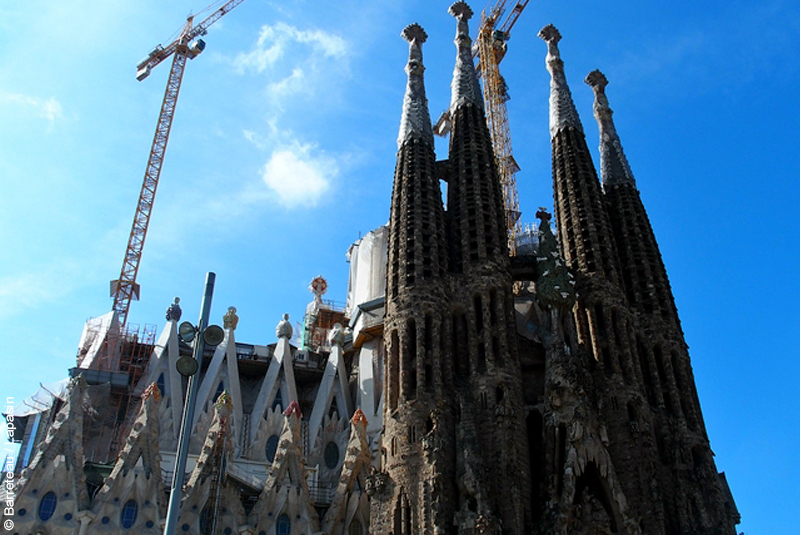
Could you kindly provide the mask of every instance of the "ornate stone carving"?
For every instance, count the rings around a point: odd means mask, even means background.
[[[550,226],[551,215],[541,207],[535,216],[540,219],[539,232],[539,250],[537,258],[537,270],[538,274],[537,289],[537,297],[540,303],[547,308],[560,308],[565,310],[571,307],[576,297],[575,282],[570,272],[559,255],[557,243],[555,237],[552,233]]]
[[[362,423],[366,426],[368,422],[366,417],[362,410],[358,408],[351,419],[352,424],[355,425]]]
[[[168,308],[166,312],[166,321],[174,321],[176,322],[180,320],[182,313],[181,307],[179,305],[180,299],[179,297],[175,297],[173,302]]]
[[[328,334],[328,341],[331,346],[336,345],[341,347],[344,343],[345,334],[341,324],[337,322],[333,327]]]
[[[567,83],[559,50],[557,45],[561,38],[559,31],[552,25],[546,25],[537,35],[548,44],[548,53],[546,57],[547,68],[551,75],[550,108],[550,129],[551,137],[555,136],[558,131],[564,128],[572,128],[582,132],[582,126]]]
[[[225,412],[229,414],[233,407],[233,403],[230,395],[225,389],[218,397],[215,403],[215,406],[220,413]]]
[[[289,314],[284,314],[282,320],[278,324],[276,328],[276,335],[279,339],[284,338],[291,339],[293,333],[293,329],[289,320]]]
[[[635,181],[630,167],[622,148],[620,140],[615,128],[612,117],[613,113],[609,105],[605,91],[608,81],[604,74],[598,70],[594,70],[586,77],[585,82],[592,87],[595,97],[593,106],[594,114],[599,126],[600,142],[599,148],[601,157],[601,171],[604,186],[625,183],[635,185]]]
[[[415,23],[406,27],[401,34],[404,39],[409,42],[409,59],[405,70],[408,76],[408,82],[404,98],[400,129],[398,137],[398,148],[409,138],[423,139],[433,145],[433,136],[427,100],[425,92],[423,75],[424,71],[421,46],[427,40],[427,34],[419,24]]]
[[[373,472],[366,477],[365,493],[372,498],[373,495],[382,493],[387,488],[388,482],[388,474],[373,469]]]
[[[473,61],[472,48],[472,42],[469,36],[468,20],[472,17],[473,11],[464,1],[458,1],[450,6],[448,12],[458,20],[455,41],[458,53],[452,81],[451,102],[450,108],[451,116],[457,106],[467,103],[483,108],[483,101]]]
[[[154,396],[154,400],[159,403],[162,397],[162,394],[157,384],[153,382],[146,388],[142,395],[142,399],[143,401],[147,399],[151,396]]]
[[[292,400],[287,408],[284,412],[284,416],[288,417],[294,415],[298,416],[298,419],[302,418],[302,413],[300,409],[299,405],[296,400]]]
[[[235,307],[231,306],[223,317],[223,325],[225,329],[235,330],[238,324],[239,318],[236,313],[237,309]]]

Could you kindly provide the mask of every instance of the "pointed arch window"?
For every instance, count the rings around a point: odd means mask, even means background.
[[[279,436],[274,434],[269,437],[266,444],[265,451],[266,457],[268,462],[272,463],[274,460],[276,454],[279,441]]]
[[[271,409],[274,411],[277,407],[278,408],[282,409],[283,403],[282,398],[282,394],[280,389],[277,390]]]
[[[136,501],[130,498],[124,505],[121,512],[120,522],[123,528],[127,529],[132,527],[135,523],[138,515],[138,505]]]
[[[56,509],[57,503],[57,496],[53,491],[49,491],[41,498],[38,509],[38,515],[41,521],[47,521],[52,517]]]
[[[278,517],[276,528],[276,535],[290,535],[291,529],[291,523],[289,518],[287,514],[283,514]]]
[[[159,389],[159,391],[162,397],[166,395],[165,390],[165,382],[164,375],[165,374],[161,373],[158,378],[157,381],[157,385]]]
[[[327,443],[324,454],[325,464],[329,469],[333,470],[338,466],[339,462],[339,448],[335,442],[332,441]]]
[[[354,519],[351,523],[349,527],[349,531],[348,535],[363,535],[363,528],[361,523],[358,519]]]
[[[328,414],[329,418],[333,418],[333,414],[336,413],[338,416],[339,412],[338,405],[336,396],[334,396],[331,402],[331,403]]]

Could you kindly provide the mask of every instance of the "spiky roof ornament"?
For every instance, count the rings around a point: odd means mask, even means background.
[[[398,137],[398,149],[409,139],[420,139],[433,144],[433,135],[424,84],[424,69],[421,46],[427,39],[427,35],[422,27],[417,22],[405,27],[401,34],[404,39],[409,43],[409,59],[405,70],[408,76],[408,81],[404,98],[400,129]]]

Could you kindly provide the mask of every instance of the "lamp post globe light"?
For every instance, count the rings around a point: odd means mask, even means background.
[[[187,396],[185,400],[175,465],[171,484],[170,495],[163,535],[173,535],[175,531],[182,496],[183,476],[185,469],[191,432],[191,422],[193,421],[199,381],[195,376],[200,369],[206,344],[212,346],[220,345],[224,338],[224,332],[222,328],[216,325],[207,325],[212,301],[214,285],[216,276],[214,272],[207,272],[204,295],[202,300],[200,317],[197,327],[186,321],[180,324],[178,329],[180,340],[193,345],[193,357],[182,356],[177,359],[176,366],[178,372],[183,376],[188,377]]]

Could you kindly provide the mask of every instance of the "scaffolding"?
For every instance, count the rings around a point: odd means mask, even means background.
[[[482,12],[481,24],[476,42],[473,48],[473,55],[477,54],[479,59],[477,69],[483,92],[487,123],[491,136],[504,199],[509,252],[512,256],[516,255],[516,237],[521,231],[519,220],[520,216],[518,195],[516,183],[516,174],[520,169],[513,155],[506,102],[510,99],[506,82],[499,70],[499,65],[506,53],[511,29],[530,0],[517,1],[506,19],[501,21],[508,0],[498,0],[491,9],[487,8]]]
[[[121,332],[113,313],[87,321],[81,340],[77,357],[77,366],[69,370],[71,377],[82,376],[90,387],[107,386],[107,390],[97,390],[93,412],[85,422],[85,432],[94,439],[87,441],[86,452],[87,460],[94,462],[109,462],[115,459],[124,444],[124,440],[140,403],[140,392],[139,383],[146,372],[150,356],[155,345],[156,326],[147,324],[141,327],[129,323]]]

